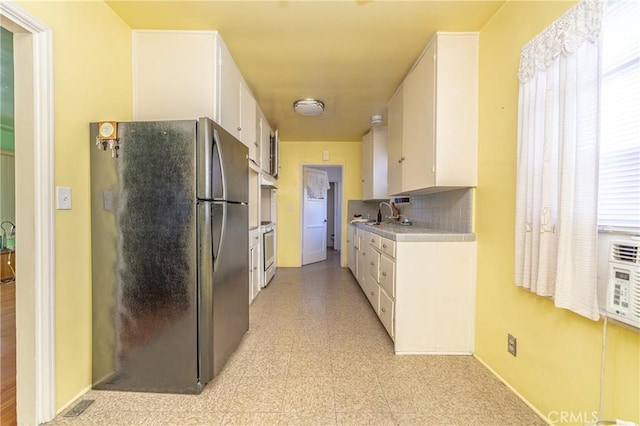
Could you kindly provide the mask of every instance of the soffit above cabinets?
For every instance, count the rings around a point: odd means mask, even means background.
[[[280,139],[288,141],[359,141],[369,128],[371,115],[382,114],[386,123],[386,104],[432,36],[437,31],[479,31],[505,1],[380,1],[376,0],[312,1],[127,1],[118,0],[105,3],[133,29],[218,30],[270,124],[280,130]],[[307,97],[321,99],[326,105],[324,114],[314,117],[302,117],[295,114],[292,105],[295,100]]]

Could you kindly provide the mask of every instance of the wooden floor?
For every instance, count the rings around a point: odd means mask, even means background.
[[[0,284],[0,425],[5,426],[11,426],[16,424],[16,334],[15,311],[15,282],[8,284]]]

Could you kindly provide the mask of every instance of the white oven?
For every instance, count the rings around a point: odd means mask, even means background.
[[[261,227],[263,248],[263,258],[264,274],[263,287],[266,287],[275,274],[276,265],[275,264],[275,224],[269,222],[265,224],[263,223]]]

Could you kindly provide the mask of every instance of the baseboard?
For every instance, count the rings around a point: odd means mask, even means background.
[[[473,354],[474,359],[475,358],[482,364],[495,376],[508,388],[521,400],[530,408],[542,419],[549,425],[551,426],[555,425],[550,420],[531,403],[521,394],[507,382],[507,381],[476,354]]]
[[[56,412],[56,416],[60,414],[66,410],[72,405],[76,403],[78,399],[89,391],[92,387],[93,386],[89,385],[73,397],[62,407],[58,410]]]

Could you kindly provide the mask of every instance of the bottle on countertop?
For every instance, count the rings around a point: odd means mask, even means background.
[[[381,211],[379,208],[377,216],[377,222],[380,223],[382,222],[382,218]]]

